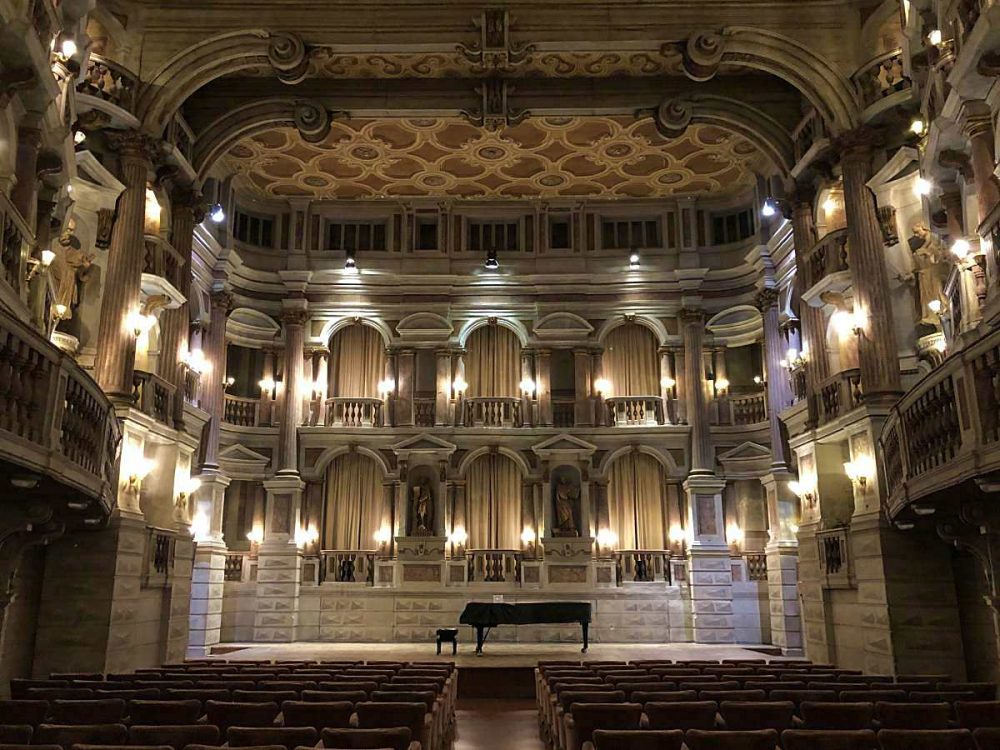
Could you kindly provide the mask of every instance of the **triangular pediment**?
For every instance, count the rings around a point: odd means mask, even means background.
[[[255,475],[262,474],[271,461],[270,457],[257,452],[241,444],[236,444],[219,451],[219,465],[229,474],[251,474]]]
[[[590,456],[597,450],[597,446],[570,434],[564,433],[552,437],[532,447],[532,451],[537,455],[544,457],[556,454],[572,454],[584,456]]]
[[[751,441],[747,441],[718,455],[719,461],[732,460],[742,460],[766,458],[770,460],[771,454],[770,448]]]
[[[441,453],[449,455],[457,449],[456,445],[431,434],[427,433],[421,433],[391,446],[392,450],[398,455],[402,456],[411,453]]]

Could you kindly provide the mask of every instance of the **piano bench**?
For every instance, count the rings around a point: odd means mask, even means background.
[[[436,630],[436,640],[437,654],[441,655],[442,643],[452,643],[453,655],[457,654],[458,635],[459,631],[458,628],[442,628]]]

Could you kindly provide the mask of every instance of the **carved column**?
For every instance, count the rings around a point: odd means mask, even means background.
[[[22,125],[18,130],[17,139],[15,173],[17,178],[16,183],[11,191],[11,202],[31,228],[35,226],[35,206],[38,183],[38,162],[42,139],[42,133],[40,129]]]
[[[211,470],[217,471],[220,434],[225,405],[225,395],[223,383],[226,376],[226,322],[233,305],[233,296],[222,288],[214,289],[210,297],[211,303],[210,322],[208,334],[205,340],[205,355],[211,367],[202,384],[201,408],[209,414],[209,420],[205,434],[203,449],[202,471]]]
[[[452,386],[452,354],[450,350],[442,349],[436,351],[436,376],[437,388],[435,410],[435,426],[447,426],[452,423],[449,417]],[[459,413],[461,401],[458,394],[456,394],[456,412],[455,419],[456,425],[462,417]]]
[[[977,192],[979,211],[979,222],[984,222],[1000,201],[1000,186],[994,173],[995,166],[994,151],[994,137],[992,117],[989,105],[982,101],[967,101],[962,104],[962,124],[964,132],[970,143],[970,159]]]
[[[400,426],[413,426],[415,422],[414,403],[416,352],[411,349],[403,349],[398,352],[397,381],[397,387],[395,409],[396,424]]]
[[[160,318],[161,335],[164,341],[171,340],[171,346],[161,346],[160,361],[161,376],[175,385],[174,422],[176,429],[184,429],[185,380],[186,372],[178,357],[189,350],[191,275],[191,263],[194,227],[204,219],[202,197],[189,188],[180,188],[172,193],[171,210],[171,243],[181,257],[175,284],[186,300],[178,309],[164,311]]]
[[[809,288],[808,267],[805,257],[817,241],[814,219],[811,192],[797,191],[793,212],[793,237],[796,265],[796,292],[800,300],[799,311],[804,349],[808,352],[805,368],[809,423],[814,426],[817,422],[818,396],[821,385],[830,375],[825,339],[825,322],[822,310],[809,306],[802,298],[802,294]],[[782,371],[779,377],[785,379],[789,376]],[[773,377],[768,373],[769,380]]]
[[[580,427],[589,427],[594,425],[594,416],[593,401],[591,397],[592,383],[591,357],[589,350],[579,349],[573,349],[575,376],[575,426]]]
[[[687,413],[687,387],[685,374],[686,372],[686,359],[683,346],[671,346],[670,351],[672,355],[674,364],[673,371],[673,376],[676,382],[674,389],[674,397],[676,400],[676,406],[677,412],[676,419],[679,424],[687,424],[688,420]]]
[[[789,464],[789,451],[779,416],[779,412],[791,404],[792,394],[785,370],[780,363],[784,356],[782,349],[784,342],[781,332],[779,319],[778,292],[774,289],[762,289],[755,298],[755,304],[762,316],[764,339],[764,359],[768,407],[768,416],[772,455],[772,469],[786,471]]]
[[[684,346],[685,374],[685,390],[686,410],[691,430],[691,453],[690,466],[692,474],[714,474],[714,459],[707,411],[706,388],[703,365],[704,316],[701,310],[682,310],[680,316]]]
[[[855,313],[860,316],[859,362],[861,373],[861,385],[867,405],[894,402],[902,391],[895,329],[891,306],[891,298],[882,235],[876,211],[875,200],[867,185],[872,175],[872,152],[874,141],[871,130],[860,128],[840,136],[837,146],[842,155],[842,166],[849,241],[848,251],[853,280]]]
[[[299,307],[283,309],[282,317],[285,333],[284,368],[284,397],[279,435],[279,459],[277,463],[278,474],[298,474],[297,453],[297,441],[298,427],[301,423],[302,397],[302,384],[304,369],[305,322],[308,316],[307,310]]]
[[[135,336],[126,323],[129,314],[139,310],[141,277],[145,256],[144,240],[145,194],[147,178],[155,151],[155,144],[149,137],[133,131],[109,131],[107,136],[112,146],[119,151],[122,178],[125,188],[119,199],[117,220],[114,225],[107,262],[94,368],[94,376],[99,386],[111,396],[131,400],[135,352]]]
[[[553,426],[553,414],[551,380],[551,349],[539,349],[536,353],[536,382],[538,405],[538,420],[540,426]]]

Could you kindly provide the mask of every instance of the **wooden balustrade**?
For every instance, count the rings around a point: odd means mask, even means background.
[[[849,369],[836,374],[825,380],[820,386],[819,401],[819,415],[821,423],[826,423],[834,420],[860,406],[863,401],[863,395],[860,379],[860,369]]]
[[[414,416],[415,426],[420,427],[432,427],[435,425],[436,411],[436,400],[433,398],[416,398],[414,401]]]
[[[195,136],[193,131],[181,114],[177,112],[168,125],[165,137],[166,141],[175,147],[182,157],[190,163],[192,160],[195,141]]]
[[[746,566],[747,576],[748,580],[752,582],[767,582],[767,562],[765,553],[761,552],[748,552],[743,554],[743,558]]]
[[[383,426],[382,412],[383,400],[376,398],[352,397],[335,397],[326,399],[326,426],[360,428],[371,428]]]
[[[570,428],[575,426],[575,400],[565,399],[557,400],[553,399],[552,403],[553,421],[553,426],[557,428]]]
[[[77,364],[73,358],[56,348],[31,326],[0,309],[0,457],[14,464],[41,470],[56,476],[57,480],[101,501],[104,513],[111,511],[115,492],[115,467],[121,434],[112,404],[92,379]]]
[[[616,577],[618,586],[633,582],[637,583],[660,582],[671,583],[670,559],[671,552],[663,550],[618,550],[613,553],[616,565]]]
[[[194,406],[200,406],[200,396],[201,374],[186,367],[184,374],[184,397],[186,402]]]
[[[319,553],[323,561],[321,568],[323,581],[337,583],[362,583],[368,586],[374,586],[376,552],[372,550],[323,550]]]
[[[141,588],[165,588],[169,585],[175,557],[177,533],[171,530],[152,527],[147,527],[146,543],[143,572],[141,578]]]
[[[134,113],[134,109],[138,80],[136,75],[118,63],[95,54],[91,54],[88,59],[87,69],[82,75],[76,87],[76,93],[97,98],[114,105],[130,113]]]
[[[823,587],[828,588],[853,588],[853,578],[850,548],[849,531],[846,526],[821,531],[816,534],[820,565],[820,571],[823,576]]]
[[[653,426],[663,424],[664,420],[663,399],[659,396],[628,396],[606,398],[605,401],[609,421],[612,426]]]
[[[829,138],[824,119],[814,108],[810,108],[793,130],[792,135],[795,159],[797,163],[809,156],[814,147]]]
[[[242,427],[255,427],[259,425],[260,403],[259,398],[251,398],[241,397],[225,394],[225,400],[223,422]]]
[[[727,397],[730,414],[730,424],[738,426],[759,424],[768,421],[766,392],[762,390],[755,393],[735,395]]]
[[[826,276],[831,274],[850,270],[848,254],[848,238],[847,229],[843,228],[829,233],[817,242],[805,255],[808,285],[811,287],[818,283]]]
[[[0,277],[17,295],[21,295],[25,282],[25,261],[34,242],[33,234],[24,219],[5,195],[0,191]]]
[[[904,58],[902,49],[896,49],[877,56],[866,63],[852,76],[852,81],[860,97],[864,109],[892,95],[912,89],[912,80],[904,74]]]
[[[522,427],[521,400],[517,398],[493,397],[473,397],[464,399],[462,403],[463,413],[462,424],[467,427],[496,427],[509,428]]]
[[[136,370],[133,374],[133,384],[132,399],[136,408],[143,413],[161,423],[170,425],[173,421],[172,415],[173,401],[175,386],[153,373]]]
[[[514,583],[519,585],[521,580],[521,567],[523,559],[523,554],[521,550],[487,549],[467,550],[468,582],[473,583]]]
[[[951,356],[914,386],[894,407],[883,428],[879,441],[885,476],[889,516],[894,517],[908,504],[970,479],[1000,471],[1000,331],[993,332]]]
[[[166,241],[161,237],[150,235],[145,235],[145,250],[143,272],[149,274],[163,278],[175,288],[179,288],[181,284],[181,275],[183,268],[183,260],[178,252]]]

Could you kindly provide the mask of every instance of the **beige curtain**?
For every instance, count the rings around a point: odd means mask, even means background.
[[[611,396],[654,396],[659,394],[660,370],[657,341],[652,331],[645,327],[634,323],[629,323],[614,329],[605,340],[603,359],[603,376],[611,383]]]
[[[609,473],[608,497],[610,529],[618,535],[618,547],[622,549],[664,549],[665,531],[665,498],[664,477],[661,465],[653,458],[645,454],[633,452],[620,457],[613,463]]]
[[[519,339],[511,330],[499,325],[487,325],[473,331],[466,341],[466,372],[465,377],[469,387],[468,392],[469,397],[519,397],[519,386],[521,378],[521,348]]]
[[[331,339],[330,350],[328,386],[330,396],[375,398],[379,396],[378,383],[383,379],[386,355],[384,343],[378,331],[372,327],[358,323],[340,330]]]
[[[469,467],[466,480],[466,490],[468,547],[475,549],[520,549],[522,488],[522,478],[517,466],[512,460],[501,454],[490,454],[478,458]]]
[[[323,548],[341,550],[374,549],[374,535],[379,530],[382,520],[383,490],[381,473],[375,461],[368,457],[357,453],[349,453],[336,457],[329,466],[326,475],[326,500]]]

